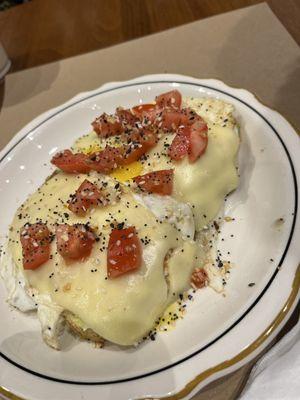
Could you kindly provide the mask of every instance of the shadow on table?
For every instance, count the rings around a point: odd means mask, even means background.
[[[261,35],[256,34],[257,30],[261,30],[261,26],[264,22],[251,7],[245,17],[237,23],[220,47],[214,63],[214,67],[217,74],[224,81],[242,88],[246,88],[252,92],[275,109],[291,120],[296,124],[300,125],[299,103],[300,91],[300,57],[293,53],[293,49],[292,45],[285,48],[283,43],[280,39],[280,26],[273,27],[266,25]],[[268,48],[272,50],[266,52]]]
[[[34,97],[42,92],[49,90],[52,84],[55,80],[58,75],[59,71],[59,64],[57,61],[46,66],[37,67],[25,70],[19,71],[21,72],[12,73],[13,77],[14,78],[9,80],[9,90],[6,90],[5,95],[5,107],[9,107],[23,102],[29,99]],[[5,79],[9,79],[9,74]]]
[[[278,90],[275,97],[273,107],[278,111],[282,110],[284,117],[288,119],[291,124],[298,130],[300,129],[300,115],[299,110],[300,88],[300,57],[298,57],[296,62],[286,68],[289,71],[286,77],[286,80],[282,86]]]

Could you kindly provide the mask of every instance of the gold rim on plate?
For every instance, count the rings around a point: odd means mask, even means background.
[[[256,340],[249,345],[241,352],[234,357],[219,364],[213,367],[208,369],[197,376],[182,389],[178,392],[176,394],[159,398],[147,398],[147,400],[178,400],[182,399],[186,396],[200,383],[205,379],[209,377],[217,372],[221,371],[241,361],[248,356],[266,341],[274,331],[280,324],[288,313],[294,303],[299,291],[300,287],[300,265],[298,265],[292,286],[292,290],[285,304],[274,320],[272,322]]]
[[[184,398],[204,380],[217,372],[224,370],[241,361],[248,356],[266,341],[287,315],[295,301],[300,288],[300,266],[299,264],[294,278],[291,292],[285,304],[274,320],[272,322],[257,339],[253,342],[241,352],[234,357],[206,370],[197,376],[176,394],[170,396],[159,398],[147,398],[147,400],[179,400]],[[7,389],[0,385],[0,393],[2,394],[11,400],[25,400],[25,399],[17,396]]]

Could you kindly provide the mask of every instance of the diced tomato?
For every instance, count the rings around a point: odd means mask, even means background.
[[[82,153],[73,153],[69,150],[65,150],[54,155],[50,162],[63,171],[69,173],[86,173],[90,171],[90,168],[87,163],[88,156]]]
[[[132,108],[132,112],[139,118],[144,126],[152,126],[150,125],[158,126],[158,123],[161,121],[162,109],[153,104],[142,104]]]
[[[122,148],[112,147],[107,145],[104,150],[90,154],[89,156],[88,163],[90,169],[106,174],[109,173],[118,167],[122,163],[124,150]]]
[[[208,142],[207,130],[208,130],[206,123],[201,119],[197,119],[197,121],[192,124],[190,134],[190,143],[188,155],[189,157],[189,161],[192,163],[196,161],[206,150]]]
[[[161,170],[153,172],[148,173],[144,175],[135,177],[134,180],[140,189],[149,193],[154,193],[162,195],[171,195],[173,188],[173,170],[172,169],[168,170]]]
[[[140,120],[141,119],[150,115],[155,116],[155,112],[154,114],[153,111],[157,111],[156,105],[154,104],[143,104],[133,107],[132,110],[133,114],[137,116]],[[152,116],[150,119],[152,120]]]
[[[59,253],[63,258],[72,260],[84,258],[88,256],[91,252],[93,245],[95,241],[95,237],[91,229],[85,225],[79,224],[73,225],[63,224],[59,224],[56,229],[56,239],[57,249]]]
[[[179,130],[174,138],[168,151],[170,158],[177,161],[180,160],[187,155],[189,150],[190,144],[190,130],[189,126]]]
[[[136,232],[135,227],[130,227],[123,229],[113,229],[111,232],[108,245],[107,260],[107,274],[109,278],[115,278],[126,273],[140,268],[142,261],[142,251],[141,244]]]
[[[208,142],[208,138],[207,135],[199,133],[198,131],[194,130],[191,131],[190,139],[189,160],[192,163],[196,161],[206,150]]]
[[[178,90],[174,90],[160,95],[156,97],[156,104],[160,107],[167,107],[180,108],[181,106],[182,98],[180,93]]]
[[[132,108],[132,112],[136,115],[138,115],[142,116],[143,114],[144,113],[155,109],[156,107],[156,105],[154,104],[142,104],[140,105],[135,106]]]
[[[194,286],[198,288],[202,288],[207,285],[208,281],[208,276],[206,272],[203,268],[196,268],[192,274],[191,278],[191,282]]]
[[[100,137],[105,138],[112,136],[121,134],[123,132],[123,128],[122,125],[118,119],[105,113],[103,113],[100,117],[96,118],[92,123],[92,125],[94,130]]]
[[[23,259],[23,268],[27,270],[28,269],[34,270],[49,260],[50,254],[50,244],[52,236],[46,224],[42,223],[36,223],[34,224],[26,224],[22,229],[20,235],[20,239],[22,247]]]
[[[69,205],[68,206],[69,210],[77,215],[81,216],[85,215],[87,211],[90,207],[95,206],[99,204],[102,198],[100,191],[97,186],[90,182],[89,180],[85,179],[76,191],[75,194],[71,195],[71,199],[68,201]]]
[[[43,247],[39,247],[31,253],[25,253],[23,259],[23,268],[26,270],[34,270],[36,269],[49,260],[50,256],[50,245],[49,247],[41,246]]]
[[[207,147],[208,141],[207,130],[207,126],[201,117],[197,116],[192,124],[181,129],[180,128],[173,140],[168,152],[170,158],[177,161],[188,155],[190,163],[195,162],[205,151]]]
[[[181,126],[187,126],[189,121],[189,117],[188,116],[184,111],[173,109],[164,109],[162,113],[161,119],[161,123],[158,124],[159,127],[165,131],[177,131],[177,129]]]
[[[124,157],[122,161],[121,160],[121,165],[127,165],[139,159],[152,148],[157,144],[157,138],[156,133],[148,129],[144,129],[133,135],[129,144],[124,147]]]
[[[116,109],[116,114],[122,124],[123,123],[126,127],[126,125],[131,125],[129,126],[134,127],[136,123],[140,122],[139,121],[139,118],[132,113],[131,110],[127,109],[123,109],[119,107],[119,108]]]

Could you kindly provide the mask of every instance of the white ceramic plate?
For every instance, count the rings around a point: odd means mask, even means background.
[[[136,348],[124,350],[114,346],[108,346],[101,350],[94,349],[92,345],[66,337],[66,348],[59,352],[50,349],[42,342],[38,322],[34,315],[29,316],[10,309],[5,302],[5,288],[0,286],[0,308],[1,320],[0,343],[0,384],[2,390],[30,400],[78,399],[133,399],[149,397],[158,398],[178,394],[178,398],[189,398],[198,390],[209,382],[236,369],[253,357],[266,346],[285,322],[295,306],[299,281],[298,270],[300,233],[297,212],[297,180],[300,176],[299,139],[291,126],[282,116],[258,102],[253,95],[243,89],[234,89],[217,80],[202,80],[176,75],[151,75],[125,82],[109,83],[94,91],[80,94],[66,103],[38,117],[20,131],[1,153],[0,195],[2,207],[0,230],[2,242],[18,205],[43,182],[52,170],[49,161],[53,152],[70,146],[75,139],[90,130],[90,122],[103,111],[113,112],[117,105],[129,106],[152,100],[158,94],[177,87],[186,96],[211,96],[223,99],[233,104],[241,127],[241,144],[239,160],[241,178],[239,187],[226,201],[226,214],[236,217],[234,222],[224,224],[221,235],[226,240],[219,245],[230,252],[230,260],[235,265],[228,283],[225,298],[208,288],[198,292],[193,303],[189,304],[186,317],[177,323],[176,329],[159,335],[156,341],[149,341]],[[275,222],[279,217],[285,219],[280,228]],[[249,282],[255,282],[254,286],[248,287]]]

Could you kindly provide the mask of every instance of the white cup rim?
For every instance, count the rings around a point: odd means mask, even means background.
[[[4,65],[0,70],[0,80],[6,75],[9,70],[11,66],[11,62],[8,58],[6,62]]]

